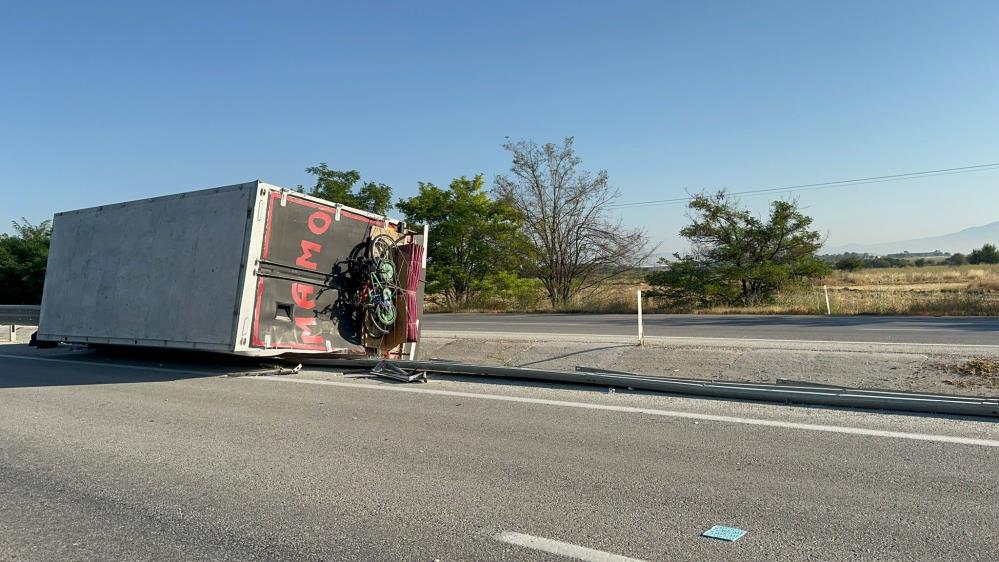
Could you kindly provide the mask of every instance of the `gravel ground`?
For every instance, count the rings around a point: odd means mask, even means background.
[[[36,330],[37,328],[33,326],[20,326],[17,328],[15,341],[11,343],[10,332],[10,326],[4,325],[0,325],[0,344],[15,343],[24,343],[28,342],[31,336]]]
[[[420,355],[424,357],[512,366],[525,366],[571,370],[578,366],[588,366],[653,375],[755,382],[773,382],[779,378],[855,387],[923,392],[993,396],[999,393],[994,386],[955,373],[952,368],[976,357],[999,357],[999,347],[812,343],[689,339],[678,343],[667,338],[649,338],[642,347],[625,338],[592,338],[577,336],[551,336],[544,342],[510,333],[502,336],[435,332],[425,335]]]

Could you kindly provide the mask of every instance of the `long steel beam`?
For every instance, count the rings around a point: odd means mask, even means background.
[[[741,383],[736,382],[656,377],[628,373],[591,370],[576,372],[568,371],[416,360],[396,362],[400,367],[436,373],[462,375],[498,377],[612,387],[729,399],[816,405],[959,415],[999,417],[999,399],[967,396],[939,395],[810,385]],[[376,366],[381,359],[350,358],[328,359],[299,356],[294,359],[306,365],[368,369]]]

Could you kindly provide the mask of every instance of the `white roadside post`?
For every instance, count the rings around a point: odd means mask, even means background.
[[[638,324],[638,345],[644,345],[644,331],[643,327],[642,306],[642,293],[641,289],[637,289],[637,302]]]
[[[827,311],[827,315],[831,315],[831,310],[828,292],[828,288],[826,284],[823,287]]]
[[[16,335],[17,327],[15,324],[11,324],[10,327],[10,342],[15,342],[16,340]]]

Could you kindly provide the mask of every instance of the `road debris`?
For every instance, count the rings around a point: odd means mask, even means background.
[[[294,367],[290,367],[279,365],[261,365],[261,369],[256,370],[232,373],[227,373],[227,377],[269,376],[278,375],[289,375],[299,373],[302,368],[302,364],[300,363]]]
[[[947,370],[960,375],[960,379],[950,379],[943,381],[947,384],[961,387],[974,386],[983,386],[999,388],[999,358],[991,357],[978,357],[957,365],[943,366]]]
[[[738,528],[719,525],[714,525],[702,534],[702,536],[730,542],[734,542],[745,535],[747,531]]]
[[[409,373],[394,362],[382,360],[369,370],[370,373],[376,376],[402,382],[417,382],[428,383],[427,370],[412,369]]]

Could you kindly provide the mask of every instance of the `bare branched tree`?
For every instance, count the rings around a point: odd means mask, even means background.
[[[495,193],[510,202],[523,215],[525,232],[535,253],[529,261],[529,273],[541,279],[551,305],[558,307],[567,304],[579,293],[623,272],[643,264],[655,250],[642,230],[626,229],[608,207],[618,199],[619,191],[609,186],[607,171],[601,170],[595,175],[578,169],[581,161],[573,149],[573,137],[566,137],[561,147],[551,143],[540,146],[530,141],[507,142],[502,146],[513,154],[511,176],[501,175],[495,179]]]

